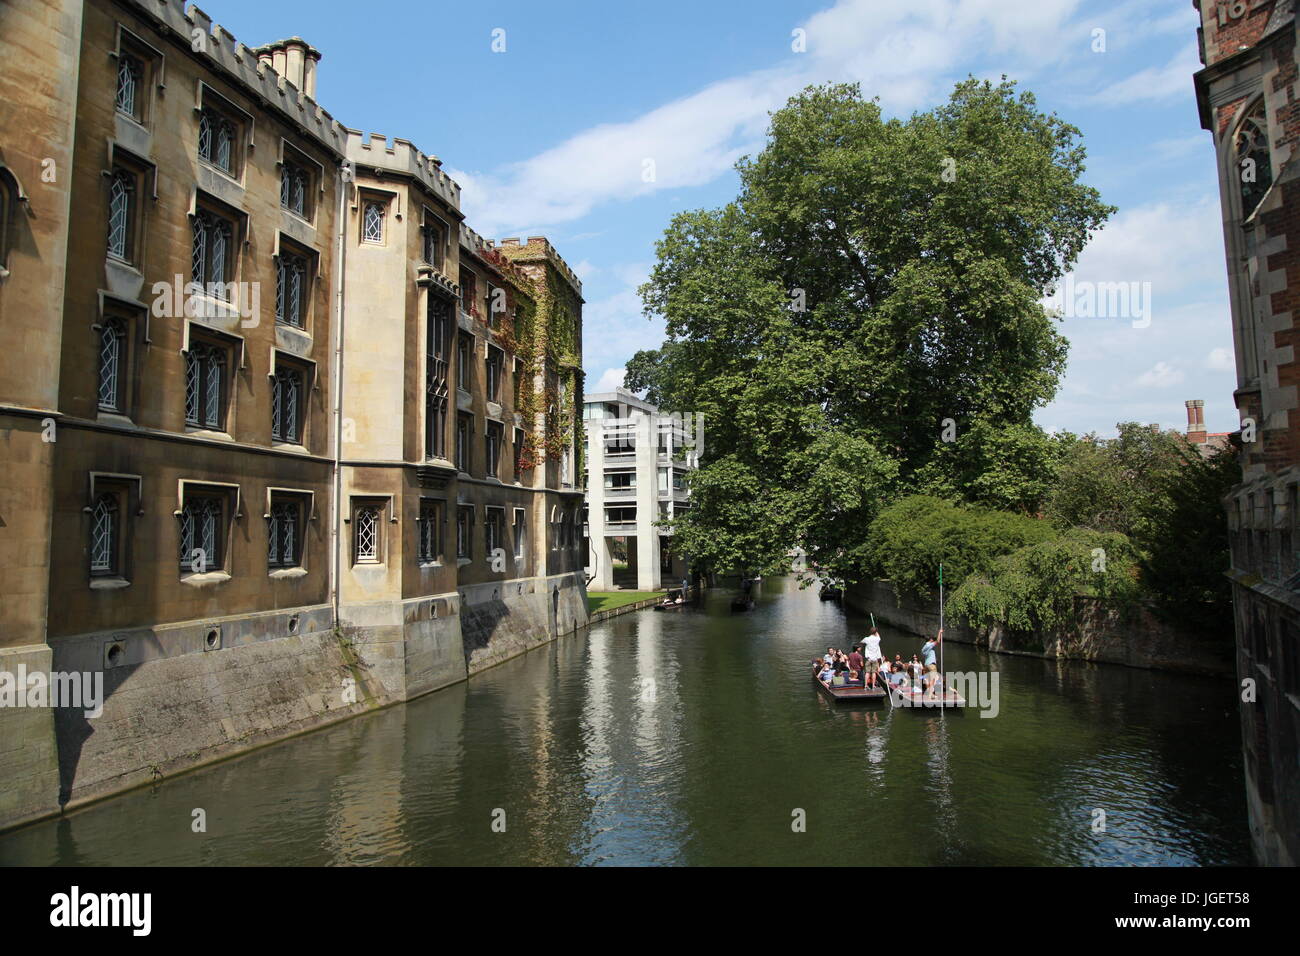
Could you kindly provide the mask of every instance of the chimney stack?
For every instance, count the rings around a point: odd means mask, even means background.
[[[1206,442],[1206,434],[1203,410],[1204,400],[1188,400],[1184,403],[1187,410],[1187,437],[1190,442],[1197,444],[1202,444]]]
[[[259,47],[254,51],[263,67],[268,66],[296,87],[301,93],[310,98],[315,99],[317,62],[321,59],[321,54],[299,37],[292,37]]]

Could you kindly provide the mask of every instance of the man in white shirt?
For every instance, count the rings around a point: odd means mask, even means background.
[[[871,631],[861,642],[866,663],[867,682],[870,687],[876,687],[876,674],[882,659],[880,643],[881,639],[877,628],[873,627]]]
[[[869,661],[879,662],[881,659],[881,639],[877,628],[873,627],[869,635],[864,638],[862,642],[864,649],[864,656]]]

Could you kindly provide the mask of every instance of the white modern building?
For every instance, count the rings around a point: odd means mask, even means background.
[[[670,536],[657,523],[671,519],[689,508],[686,474],[697,467],[700,448],[699,424],[689,416],[667,415],[625,389],[584,395],[584,424],[587,435],[587,521],[589,590],[611,590],[616,584],[615,558],[625,558],[628,568],[621,582],[627,584],[634,576],[636,589],[647,590],[678,586],[688,572],[686,558],[673,552]]]

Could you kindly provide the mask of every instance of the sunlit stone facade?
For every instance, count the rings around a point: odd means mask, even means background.
[[[445,685],[586,623],[580,528],[581,282],[544,237],[490,243],[465,225],[457,184],[410,142],[360,134],[341,125],[313,99],[319,52],[297,37],[250,50],[195,8],[170,0],[21,0],[0,5],[0,194],[3,217],[0,283],[0,547],[0,668],[103,674],[103,713],[0,706],[0,827]]]

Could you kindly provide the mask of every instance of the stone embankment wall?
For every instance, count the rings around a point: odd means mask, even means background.
[[[353,608],[336,629],[330,606],[214,618],[200,623],[115,633],[95,632],[54,641],[53,652],[22,659],[29,670],[103,674],[102,714],[88,718],[82,708],[0,709],[0,741],[20,741],[23,749],[6,766],[24,768],[24,780],[8,780],[3,790],[10,798],[0,802],[0,829],[15,826],[178,773],[437,690],[588,624],[585,588],[581,574],[572,573],[468,587],[450,595],[361,612]]]
[[[1232,646],[1226,635],[1219,646],[1169,626],[1144,609],[1135,618],[1127,620],[1098,600],[1079,597],[1077,626],[1049,634],[1015,632],[1003,627],[973,628],[954,621],[945,621],[945,640],[984,647],[991,651],[1049,658],[1073,659],[1218,676],[1233,675]],[[923,603],[912,595],[898,596],[889,581],[868,581],[849,586],[844,601],[861,613],[873,613],[878,621],[915,634],[933,634],[939,626],[937,597]]]

